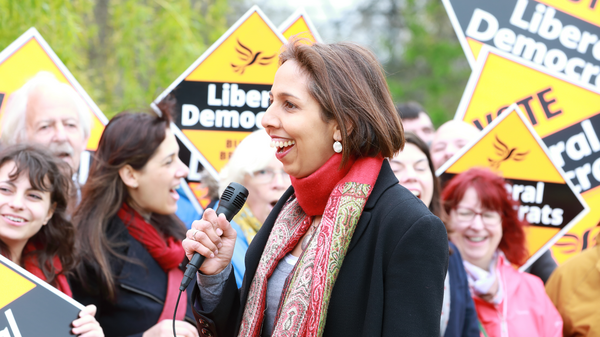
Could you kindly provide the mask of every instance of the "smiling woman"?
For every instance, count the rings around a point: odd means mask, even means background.
[[[558,312],[546,294],[542,281],[537,277],[527,273],[518,272],[512,265],[521,265],[527,257],[525,242],[524,221],[519,220],[517,212],[518,205],[507,193],[505,180],[491,171],[480,168],[473,168],[452,178],[445,187],[442,195],[445,210],[449,215],[448,224],[451,240],[458,248],[464,260],[472,295],[479,318],[488,336],[521,336],[525,337],[548,336],[562,336],[562,320]]]
[[[73,269],[76,258],[74,247],[74,226],[66,218],[66,209],[70,186],[70,180],[66,174],[71,170],[56,157],[49,155],[46,149],[36,146],[20,144],[8,147],[0,153],[0,253],[41,279],[47,282],[67,295],[73,296],[66,277]],[[80,318],[72,322],[72,334],[92,337],[103,336],[102,329],[94,317],[96,310],[96,306],[88,305],[80,314]]]
[[[261,121],[284,171],[289,174],[292,185],[281,197],[250,244],[245,258],[246,270],[242,287],[238,290],[231,262],[237,235],[230,223],[210,210],[205,212],[202,220],[194,222],[183,243],[188,257],[197,252],[207,257],[198,274],[199,284],[195,309],[198,330],[204,335],[223,336],[439,336],[439,324],[448,254],[447,236],[442,223],[411,193],[399,185],[385,157],[392,157],[404,144],[403,131],[381,68],[373,54],[364,48],[348,43],[308,45],[292,38],[279,56],[280,64],[270,93],[271,103]],[[254,179],[262,180],[263,172],[254,172]]]
[[[82,201],[74,215],[82,261],[77,270],[77,277],[72,280],[74,298],[83,303],[93,303],[99,307],[98,319],[109,336],[128,336],[132,335],[159,336],[170,330],[178,289],[183,273],[180,268],[185,258],[180,242],[185,233],[185,226],[174,216],[177,206],[178,195],[176,191],[181,179],[187,176],[189,170],[179,159],[177,142],[169,127],[170,121],[168,113],[160,117],[145,113],[129,113],[125,112],[114,117],[104,129],[88,180],[82,192]],[[176,324],[178,336],[197,337],[194,327],[186,321],[186,301],[182,302],[178,311]],[[187,305],[187,316],[191,318],[191,309]]]

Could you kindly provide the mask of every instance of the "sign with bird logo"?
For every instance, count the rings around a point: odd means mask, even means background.
[[[262,128],[261,119],[269,105],[269,93],[278,65],[278,56],[285,39],[256,5],[242,17],[151,104],[155,110],[163,104],[175,118],[172,128],[180,143],[180,157],[190,168],[190,173],[187,179],[194,191],[201,178],[201,173],[204,169],[216,179],[220,170],[227,162],[239,142],[253,131]]]
[[[11,105],[13,98],[12,94],[29,83],[33,83],[39,78],[50,78],[66,84],[73,88],[78,97],[73,99],[82,102],[81,104],[90,116],[91,122],[91,128],[86,150],[81,156],[79,172],[79,182],[84,183],[87,178],[91,157],[90,152],[97,149],[100,137],[108,120],[70,72],[35,28],[31,28],[3,50],[0,54],[0,114],[4,123],[7,113],[25,114],[25,110],[21,106],[26,106],[26,102],[18,103],[16,97]]]
[[[534,130],[529,121],[521,111],[517,104],[513,104],[483,130],[478,138],[474,140],[441,167],[436,173],[444,183],[452,177],[473,167],[486,167],[504,177],[509,183],[507,187],[513,199],[521,203],[518,212],[520,218],[526,220],[530,225],[526,231],[530,258],[520,269],[525,269],[554,244],[559,238],[573,227],[589,211],[587,205],[561,167],[551,156],[551,152]]]
[[[299,9],[295,12],[279,26],[279,31],[282,33],[286,40],[293,36],[297,36],[308,40],[312,43],[317,42],[323,42],[319,34],[304,9]]]
[[[507,106],[516,101],[537,133],[548,147],[555,162],[566,172],[566,176],[589,205],[600,204],[600,113],[600,90],[592,86],[574,82],[563,75],[550,74],[547,70],[531,62],[524,61],[510,54],[483,45],[479,58],[470,78],[454,118],[470,123],[482,129],[505,111]],[[571,231],[565,238],[560,240],[552,250],[554,256],[558,262],[562,262],[594,243],[586,239],[586,234],[593,230],[600,221],[600,209],[594,207]]]
[[[71,336],[72,321],[76,319],[84,306],[1,255],[0,256],[0,305],[0,337],[40,336],[61,337]],[[31,320],[35,316],[35,322]]]

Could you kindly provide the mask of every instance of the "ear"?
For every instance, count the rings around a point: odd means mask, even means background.
[[[119,175],[121,179],[127,187],[133,188],[137,188],[139,185],[137,172],[129,165],[126,165],[120,169],[119,170]]]
[[[52,217],[56,208],[56,203],[53,203],[49,208],[48,212],[46,216],[43,220],[42,224],[45,225],[48,223],[48,222]]]
[[[341,134],[341,130],[339,124],[336,123],[334,127],[334,133],[333,137],[335,141],[341,141],[342,139]],[[350,135],[352,133],[353,129],[353,127],[351,123],[346,123],[348,124],[346,127],[346,135]]]
[[[342,138],[341,136],[341,132],[338,126],[336,126],[335,129],[333,136],[333,139],[336,141],[341,142]]]

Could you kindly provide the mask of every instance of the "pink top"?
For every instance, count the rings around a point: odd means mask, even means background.
[[[503,254],[498,254],[498,259],[496,267],[504,292],[503,300],[497,305],[487,302],[475,295],[473,297],[478,317],[489,337],[538,337],[562,336],[563,321],[560,315],[547,295],[542,280],[535,276],[516,270],[506,259]]]

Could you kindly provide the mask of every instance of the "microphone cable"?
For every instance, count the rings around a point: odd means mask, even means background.
[[[223,193],[216,211],[217,216],[221,214],[225,214],[227,221],[231,222],[234,216],[241,210],[247,199],[249,192],[245,187],[238,183],[232,182],[227,187]],[[196,273],[206,258],[195,251],[192,258],[186,267],[186,270],[179,289],[179,293],[174,311],[173,324],[173,331],[174,337],[177,337],[175,326],[176,315],[178,306],[182,292],[186,289]]]

